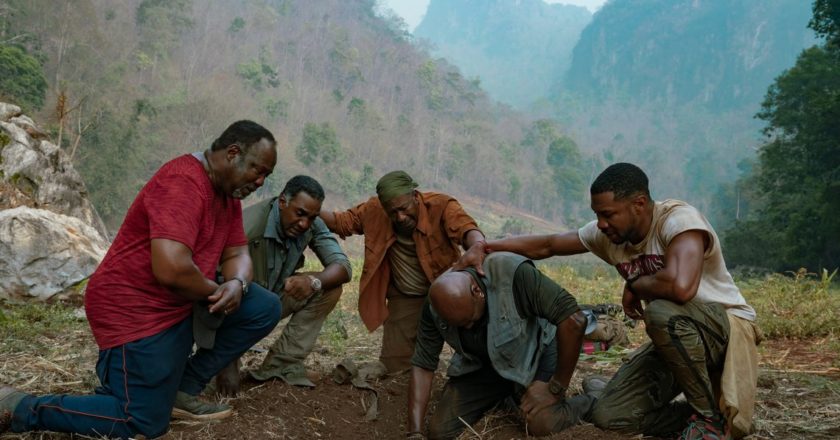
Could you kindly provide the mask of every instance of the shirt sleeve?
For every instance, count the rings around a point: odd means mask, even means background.
[[[338,242],[320,218],[316,218],[312,227],[313,235],[309,245],[323,266],[325,267],[331,264],[336,263],[344,267],[349,277],[352,278],[352,268],[348,258],[341,248]]]
[[[239,200],[233,200],[232,213],[232,218],[225,247],[238,247],[247,245],[248,241],[244,231],[241,203]]]
[[[335,225],[334,232],[342,238],[353,235],[360,235],[364,234],[362,218],[363,219],[368,209],[371,209],[371,205],[375,204],[374,197],[346,211],[338,211],[333,213],[335,217]]]
[[[663,244],[667,247],[676,236],[684,232],[691,230],[697,230],[705,232],[709,238],[710,244],[706,251],[707,256],[714,247],[714,236],[711,232],[711,227],[703,216],[694,208],[687,205],[683,205],[673,209],[663,223],[661,230]]]
[[[542,273],[531,264],[527,262],[519,265],[514,275],[513,290],[517,310],[521,318],[538,317],[543,318],[554,324],[558,324],[576,312],[580,310],[575,298],[564,289]]]
[[[463,239],[470,230],[481,230],[473,218],[469,216],[457,200],[450,198],[444,210],[443,220],[447,234],[450,240],[463,246]]]
[[[424,303],[417,331],[415,350],[411,360],[411,365],[431,371],[435,371],[439,363],[440,357],[444,342],[444,338],[435,326],[434,319],[431,310],[430,301],[427,299]]]
[[[171,175],[153,179],[143,198],[143,204],[148,216],[150,239],[165,239],[177,241],[187,246],[190,250],[194,252],[202,217],[206,211],[206,200],[201,196],[202,192],[197,182],[183,175]]]
[[[608,254],[608,249],[611,243],[607,237],[607,236],[600,232],[597,226],[597,221],[593,220],[578,230],[578,236],[583,245],[593,254],[610,264],[615,264],[611,260]]]

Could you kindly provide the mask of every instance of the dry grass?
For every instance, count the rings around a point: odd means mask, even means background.
[[[773,339],[761,347],[763,357],[756,417],[759,430],[753,439],[819,439],[840,438],[840,377],[831,370],[839,365],[836,334],[840,333],[836,311],[840,309],[840,295],[836,286],[822,284],[817,276],[785,277],[773,275],[763,279],[740,282],[748,299],[758,310],[762,326]],[[79,300],[57,304],[0,304],[0,381],[33,393],[90,393],[98,382],[93,372],[97,356],[97,350],[86,322],[79,314]],[[354,260],[356,279],[347,285],[338,306],[328,319],[314,352],[307,360],[308,368],[321,374],[329,374],[337,362],[349,357],[359,362],[377,359],[381,332],[367,333],[357,314],[359,260]],[[578,298],[581,303],[617,302],[622,284],[611,268],[585,264],[576,269],[550,262],[539,267]],[[472,426],[461,438],[492,438],[520,423],[515,413],[500,410],[491,414]],[[626,352],[614,351],[582,359],[571,392],[579,392],[580,378],[592,373],[609,374],[615,371]],[[244,357],[244,368],[255,368],[262,359],[262,352],[282,329],[282,325]],[[0,435],[1,439],[67,439],[68,435],[35,433],[20,435]],[[636,346],[646,340],[642,329],[630,331],[631,340]],[[789,322],[791,317],[811,318],[811,323]],[[803,340],[783,340],[781,336],[800,336]],[[802,374],[795,371],[824,372],[828,374]]]

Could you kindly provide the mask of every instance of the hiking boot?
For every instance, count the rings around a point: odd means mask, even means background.
[[[192,396],[178,390],[172,412],[172,418],[176,419],[199,420],[217,420],[226,418],[232,414],[232,408],[225,404],[208,402],[200,400],[197,396]]]
[[[695,413],[688,421],[688,425],[683,431],[678,440],[730,440],[733,438],[730,434],[726,426],[726,422],[722,417],[718,416],[711,418],[705,417]]]
[[[26,393],[19,391],[14,388],[6,386],[0,386],[0,433],[6,432],[11,428],[11,424],[14,411],[22,399],[28,395]]]
[[[589,376],[583,379],[582,383],[582,387],[584,394],[591,396],[597,399],[599,399],[603,393],[603,391],[610,380],[610,377],[597,375],[592,375],[594,376]]]

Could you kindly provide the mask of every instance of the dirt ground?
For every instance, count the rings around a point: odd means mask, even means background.
[[[315,389],[296,388],[279,381],[257,384],[246,380],[242,396],[229,401],[237,411],[235,417],[222,423],[206,424],[175,422],[166,439],[198,438],[207,439],[271,438],[292,439],[397,439],[405,437],[407,389],[408,376],[404,374],[371,383],[379,395],[379,417],[371,422],[364,419],[371,400],[371,392],[335,383],[326,369],[327,358],[320,358],[318,367],[322,370]],[[762,368],[756,412],[757,432],[748,439],[840,439],[840,371],[835,367],[838,354],[819,350],[825,341],[773,340],[762,344]],[[498,410],[489,414],[474,426],[466,428],[460,439],[510,439],[529,438],[516,413]],[[585,424],[545,438],[552,440],[611,439],[642,438],[624,436]],[[581,360],[574,387],[579,386],[579,379],[589,374],[609,374],[617,368],[617,362],[606,362],[591,358]],[[438,392],[445,379],[439,370],[436,382]]]
[[[226,401],[236,409],[233,417],[218,423],[191,423],[174,421],[165,439],[399,439],[405,437],[408,377],[404,374],[370,383],[378,394],[378,416],[376,420],[365,420],[365,414],[372,401],[372,392],[333,383],[331,372],[337,362],[348,357],[360,362],[374,360],[378,352],[380,332],[369,334],[358,325],[351,325],[351,305],[344,311],[337,309],[337,316],[327,322],[315,350],[306,361],[308,369],[320,376],[315,389],[301,389],[276,380],[260,384],[245,380],[241,396]],[[761,361],[755,419],[757,430],[750,440],[793,439],[823,440],[840,439],[840,354],[826,350],[828,338],[803,340],[769,340],[760,345]],[[0,356],[0,382],[9,383],[34,393],[87,393],[97,384],[92,372],[96,357],[95,347],[87,327],[77,324],[72,331],[59,331],[42,334],[40,347],[20,346]],[[494,411],[465,431],[459,439],[509,439],[528,438],[524,428],[515,412]],[[580,393],[580,379],[590,374],[612,374],[621,362],[619,355],[582,357],[569,394]],[[582,425],[546,438],[555,440],[610,439],[634,438],[600,430],[591,425]],[[269,343],[282,331],[282,326],[244,357],[244,370],[255,368],[259,364]],[[0,435],[1,440],[69,439],[83,437],[51,433],[7,434]],[[633,339],[637,344],[644,339],[643,329],[633,329]],[[441,369],[435,382],[439,391],[445,380]]]

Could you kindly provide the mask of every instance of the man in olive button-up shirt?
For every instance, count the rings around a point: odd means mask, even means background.
[[[327,315],[333,310],[341,295],[341,286],[352,278],[351,264],[335,238],[319,217],[324,196],[323,188],[316,180],[308,176],[296,176],[288,181],[280,196],[257,203],[243,211],[243,220],[248,241],[249,253],[253,262],[254,282],[279,295],[282,302],[282,318],[291,317],[280,337],[273,343],[260,368],[250,373],[256,380],[281,379],[292,385],[315,387],[314,383],[307,377],[303,362],[313,348]],[[222,394],[234,394],[238,389],[238,369],[233,365],[217,378],[217,386]],[[324,267],[320,272],[298,272],[304,265],[304,251],[309,246]]]

